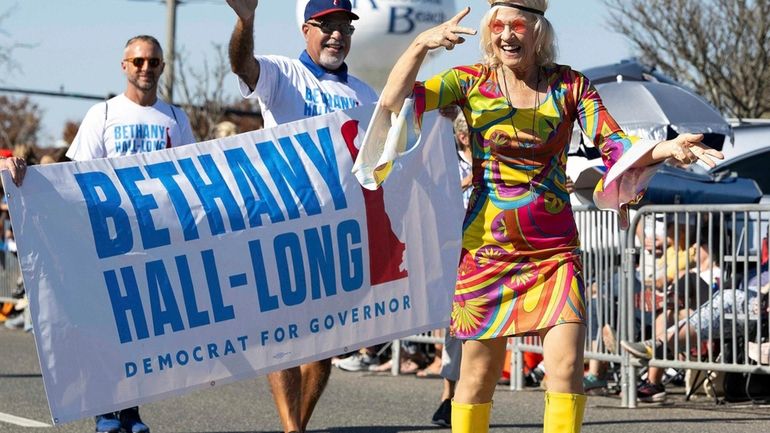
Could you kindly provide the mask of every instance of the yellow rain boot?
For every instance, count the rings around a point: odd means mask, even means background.
[[[463,404],[452,401],[451,422],[451,433],[488,433],[491,408],[493,402],[477,404]]]
[[[545,396],[544,425],[543,433],[580,433],[581,429],[586,400],[586,395],[551,392],[546,391]]]

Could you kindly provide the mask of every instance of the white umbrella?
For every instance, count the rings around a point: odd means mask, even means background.
[[[681,133],[706,133],[704,143],[720,151],[726,137],[732,138],[733,134],[731,126],[714,107],[701,97],[682,87],[665,83],[644,81],[626,81],[597,84],[596,88],[607,110],[627,134],[655,140],[664,140]],[[581,134],[576,126],[571,145],[570,153],[574,154],[579,147]],[[588,139],[582,137],[583,143],[588,147],[594,146]]]
[[[726,137],[732,137],[732,128],[716,109],[705,100],[683,87],[659,82],[643,81],[624,81],[620,79],[616,82],[606,82],[595,86],[610,114],[627,134],[655,140],[664,140],[681,133],[705,133],[704,143],[720,151]],[[573,180],[581,180],[581,187],[578,194],[584,201],[591,196],[590,182],[595,182],[598,173],[593,169],[587,171],[585,162],[581,163],[580,155],[585,155],[589,162],[597,162],[599,153],[585,136],[581,138],[585,146],[582,153],[578,152],[579,146],[577,142],[582,135],[577,127],[574,132],[568,165],[568,172]]]
[[[726,136],[732,137],[732,129],[730,125],[714,107],[697,95],[684,88],[659,82],[622,81],[618,82],[600,84],[596,86],[605,106],[613,117],[628,134],[659,140],[669,138],[669,128],[678,134],[685,133],[701,133],[721,135],[720,146]]]

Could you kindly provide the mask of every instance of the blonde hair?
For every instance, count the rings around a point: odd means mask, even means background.
[[[455,132],[459,132],[467,134],[469,133],[469,129],[464,113],[460,112],[455,119],[453,123],[453,127]]]
[[[556,44],[555,33],[551,24],[545,16],[529,13],[525,13],[529,21],[534,21],[536,62],[537,66],[549,66],[553,64],[556,56],[557,49]],[[500,60],[495,56],[492,45],[492,36],[489,27],[490,23],[495,19],[500,8],[505,6],[494,6],[484,16],[481,21],[480,28],[480,46],[482,53],[482,60],[487,66],[494,67],[500,65]],[[496,0],[499,2],[516,4],[545,12],[548,7],[548,0]],[[495,0],[488,0],[491,5]]]

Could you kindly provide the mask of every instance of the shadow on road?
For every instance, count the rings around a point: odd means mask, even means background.
[[[629,419],[613,420],[590,422],[585,422],[583,426],[597,425],[595,426],[603,425],[644,424],[672,424],[679,423],[683,424],[698,423],[708,424],[727,423],[734,423],[754,421],[763,421],[770,420],[770,416],[758,417],[753,413],[751,418],[738,416],[734,417],[718,418],[700,418],[702,419],[692,418],[683,419],[677,418],[662,418],[653,420],[649,419]]]
[[[702,423],[707,424],[730,423],[737,423],[753,421],[770,421],[770,416],[754,417],[750,419],[742,417],[709,418],[693,419],[663,418],[655,420],[645,419],[632,419],[605,421],[589,422],[584,423],[584,426],[618,425],[629,425],[655,423],[661,424],[666,423]],[[308,430],[308,433],[400,433],[414,431],[424,431],[428,430],[443,431],[450,431],[446,428],[436,426],[434,427],[424,426],[365,426],[343,427],[328,429],[312,430]],[[540,428],[543,424],[528,424],[524,423],[518,424],[499,424],[495,423],[490,426],[490,430],[524,429]],[[253,431],[230,431],[228,432],[195,432],[198,433],[253,433]],[[262,433],[282,433],[280,430],[276,430]]]

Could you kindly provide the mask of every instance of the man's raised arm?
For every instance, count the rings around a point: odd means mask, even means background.
[[[254,57],[254,41],[253,36],[255,11],[258,4],[258,0],[227,0],[228,4],[235,12],[238,17],[236,24],[230,39],[229,48],[229,57],[231,66],[231,70],[241,78],[251,90],[255,89],[259,77],[260,69],[258,61]]]

